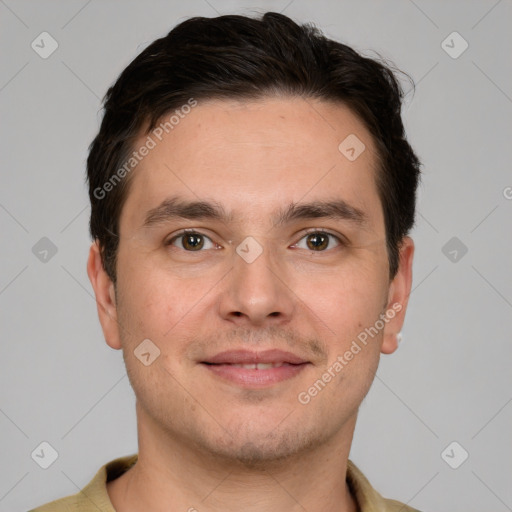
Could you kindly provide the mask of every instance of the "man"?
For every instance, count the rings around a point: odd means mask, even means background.
[[[107,344],[123,352],[129,378],[135,393],[139,442],[138,455],[117,459],[103,467],[83,492],[36,509],[40,512],[69,510],[113,512],[168,511],[411,511],[410,507],[382,497],[348,458],[359,406],[370,388],[382,353],[390,354],[397,348],[411,286],[414,245],[407,235],[413,223],[420,163],[405,138],[400,112],[402,90],[389,68],[327,38],[310,26],[300,26],[281,14],[268,13],[258,19],[236,16],[189,19],[144,50],[126,69],[106,95],[104,120],[88,157],[92,244],[87,269],[97,300],[99,317]]]

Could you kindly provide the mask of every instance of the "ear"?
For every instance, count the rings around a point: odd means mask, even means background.
[[[388,320],[385,326],[382,346],[380,351],[384,354],[392,354],[398,347],[398,337],[403,325],[412,283],[412,267],[414,251],[414,241],[409,237],[405,237],[399,251],[399,267],[396,275],[393,279],[390,284],[388,295],[388,303],[386,308]]]
[[[106,342],[113,349],[122,349],[119,333],[119,327],[118,323],[114,284],[104,269],[97,239],[91,246],[87,266],[87,272],[95,293],[98,314]]]

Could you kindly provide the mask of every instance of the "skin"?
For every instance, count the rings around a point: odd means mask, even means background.
[[[121,216],[116,287],[104,271],[96,242],[91,247],[87,270],[97,298],[98,312],[106,341],[113,349],[122,349],[130,381],[136,394],[140,459],[133,468],[107,486],[115,510],[126,512],[138,510],[261,511],[301,510],[356,511],[356,505],[343,479],[359,407],[373,380],[381,353],[392,353],[397,347],[397,334],[402,328],[412,279],[413,241],[405,237],[400,252],[400,269],[390,282],[383,213],[376,186],[376,155],[373,140],[361,121],[345,106],[318,100],[283,97],[241,102],[224,100],[201,102],[137,165]],[[220,379],[199,363],[219,352],[234,349],[264,350],[275,348],[289,351],[310,362],[297,376],[264,388],[251,389]],[[145,214],[171,195],[190,200],[218,201],[233,216],[229,221],[170,219],[144,229]],[[341,198],[365,214],[364,226],[345,219],[303,219],[275,227],[271,221],[276,210],[288,204]],[[360,332],[394,304],[401,304],[402,310],[305,406],[296,397],[311,387],[334,361],[348,350]],[[208,236],[201,251],[186,251],[184,238],[165,244],[184,227]],[[148,337],[160,349],[160,357],[147,367],[133,355],[137,346]],[[350,133],[363,141],[367,149],[352,163],[337,148]],[[250,264],[236,253],[236,248],[248,235],[257,240],[264,252]],[[345,241],[330,237],[321,251],[310,248],[308,230],[323,229]]]

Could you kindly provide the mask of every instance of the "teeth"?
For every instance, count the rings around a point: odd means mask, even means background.
[[[240,368],[251,369],[264,370],[282,366],[286,363],[255,363],[253,364],[231,364],[232,367],[236,367]]]

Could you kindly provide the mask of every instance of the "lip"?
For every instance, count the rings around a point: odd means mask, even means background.
[[[309,362],[292,353],[276,349],[257,352],[246,350],[233,350],[221,352],[210,358],[201,362],[208,364],[242,364],[273,363],[287,363],[297,365]]]
[[[245,388],[259,388],[268,387],[290,379],[302,372],[310,363],[296,355],[289,352],[274,349],[265,351],[255,352],[244,350],[234,350],[222,352],[200,363],[205,369],[221,379]],[[267,364],[273,363],[279,365],[274,367],[262,369],[240,367],[239,365],[253,365],[258,363]]]

